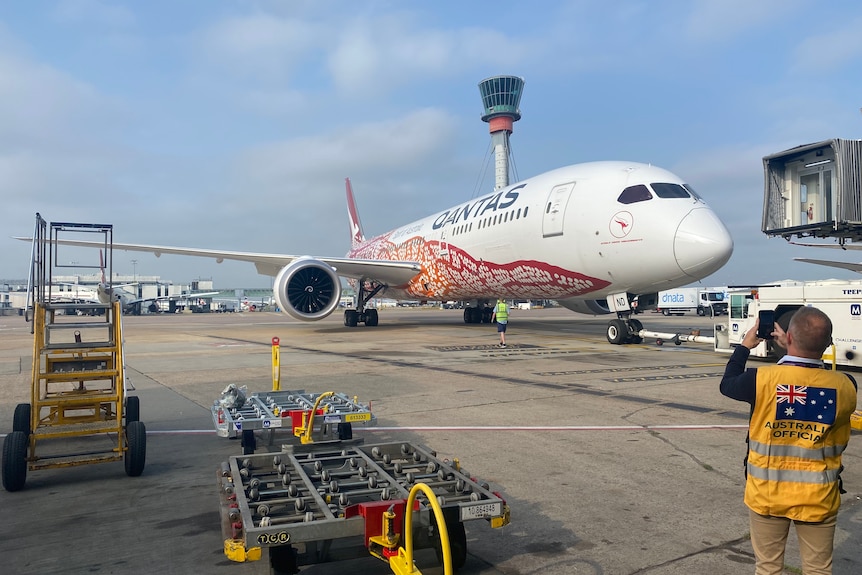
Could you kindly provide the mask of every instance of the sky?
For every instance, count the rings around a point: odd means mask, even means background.
[[[733,258],[702,285],[742,285],[789,279],[859,279],[853,272],[792,261],[795,256],[859,261],[858,253],[798,247],[762,234],[763,157],[795,146],[835,138],[862,139],[862,2],[843,0],[820,3],[796,0],[680,0],[432,2],[340,0],[152,0],[145,2],[100,0],[0,1],[0,279],[27,277],[31,246],[10,237],[32,235],[36,211],[49,221],[111,223],[114,241],[301,255],[344,256],[350,244],[343,179],[351,178],[366,236],[374,236],[476,196],[493,187],[493,171],[487,168],[490,141],[477,85],[482,79],[499,74],[522,76],[526,83],[511,143],[518,177],[522,179],[562,166],[596,160],[638,161],[662,166],[686,179],[722,217],[736,243]],[[158,275],[179,284],[210,278],[218,288],[271,286],[250,264],[117,251],[112,262],[115,274]]]

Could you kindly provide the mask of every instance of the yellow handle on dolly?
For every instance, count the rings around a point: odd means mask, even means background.
[[[405,543],[404,547],[399,547],[397,555],[393,555],[389,559],[390,567],[396,575],[408,575],[415,574],[422,575],[416,567],[413,560],[412,519],[413,506],[418,491],[423,491],[430,503],[435,515],[440,538],[443,556],[444,575],[452,575],[452,562],[450,545],[448,533],[442,509],[433,491],[427,484],[417,483],[412,488],[408,497],[405,509]]]
[[[308,444],[314,442],[311,436],[315,414],[322,399],[325,397],[331,396],[336,393],[332,391],[327,391],[329,392],[322,393],[316,400],[306,421],[304,421],[304,425],[297,428],[294,432],[295,436],[300,436],[301,442],[303,444]]]

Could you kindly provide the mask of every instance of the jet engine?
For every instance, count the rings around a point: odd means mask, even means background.
[[[592,315],[602,315],[611,313],[606,300],[594,300],[570,299],[557,302],[564,307],[574,312]]]
[[[293,261],[279,272],[275,279],[273,290],[276,303],[282,311],[299,320],[314,321],[327,317],[338,307],[341,295],[341,281],[334,268],[327,264],[308,256],[304,256]]]

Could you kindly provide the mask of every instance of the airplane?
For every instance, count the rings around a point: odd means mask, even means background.
[[[721,268],[732,255],[733,241],[726,227],[710,207],[683,179],[664,169],[644,163],[609,161],[577,164],[556,169],[480,196],[370,239],[365,239],[349,178],[345,181],[352,247],[345,257],[302,256],[151,245],[112,243],[115,249],[178,255],[251,262],[260,274],[274,277],[274,296],[280,311],[303,322],[324,319],[340,306],[342,276],[357,289],[356,308],[344,310],[344,326],[378,326],[378,310],[366,306],[373,297],[383,296],[398,300],[470,301],[462,316],[466,324],[488,323],[491,313],[488,303],[498,299],[551,299],[574,312],[617,315],[608,323],[606,337],[611,344],[640,343],[641,322],[632,317],[631,301],[637,296],[640,311],[656,307],[657,292],[698,281]],[[96,247],[96,242],[62,240],[63,244]]]
[[[104,260],[104,256],[100,248],[100,263],[101,277],[99,283],[93,287],[80,284],[59,283],[51,286],[50,300],[54,302],[110,304],[114,302],[120,302],[122,313],[140,315],[142,303],[150,302],[149,311],[154,312],[159,310],[156,301],[185,300],[218,295],[218,291],[200,292],[185,292],[178,294],[148,297],[138,297],[124,289],[137,283],[110,285],[107,281]],[[58,243],[64,243],[61,239]]]

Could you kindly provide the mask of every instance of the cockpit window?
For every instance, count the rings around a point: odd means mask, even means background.
[[[703,201],[703,199],[694,189],[691,185],[687,184],[683,184],[683,186],[695,199]]]
[[[625,204],[631,204],[652,199],[652,195],[645,185],[636,185],[625,188],[618,198],[618,202]]]
[[[653,183],[651,186],[659,198],[689,198],[691,197],[687,190],[682,185],[669,183]]]

